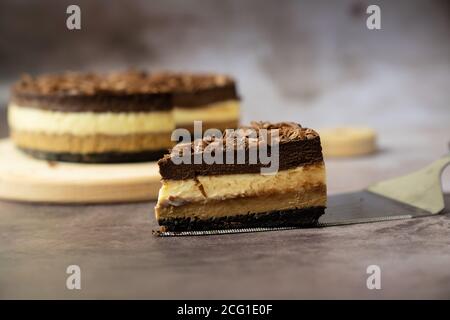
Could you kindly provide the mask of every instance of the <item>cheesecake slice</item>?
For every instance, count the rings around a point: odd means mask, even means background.
[[[298,227],[315,225],[324,212],[326,205],[326,177],[319,136],[314,130],[302,127],[295,123],[280,123],[254,122],[249,126],[233,131],[227,131],[220,137],[209,136],[191,143],[181,143],[175,146],[170,154],[164,156],[158,163],[162,180],[162,185],[155,210],[156,218],[163,231],[177,231],[222,229],[256,227]],[[272,162],[278,162],[275,171],[266,170],[273,166],[260,155],[265,151],[270,157]],[[239,151],[246,156],[237,161]],[[266,150],[260,147],[268,141]],[[219,160],[211,164],[211,158]],[[235,156],[227,158],[230,152]],[[181,158],[186,160],[180,163]]]

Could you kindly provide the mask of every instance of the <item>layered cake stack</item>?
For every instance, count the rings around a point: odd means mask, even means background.
[[[194,119],[204,121],[204,127],[232,128],[237,126],[239,113],[239,101],[234,81],[227,76],[207,74],[123,72],[102,75],[92,74],[68,73],[35,77],[25,76],[13,87],[8,113],[8,118],[12,139],[19,148],[35,157],[50,160],[82,162],[127,162],[157,160],[175,143],[171,139],[171,133],[177,127],[185,127],[191,130]]]
[[[171,152],[158,162],[162,179],[162,185],[155,211],[157,220],[163,231],[205,230],[230,228],[308,226],[314,225],[323,213],[326,206],[326,177],[319,136],[314,130],[302,127],[295,123],[282,123],[274,124],[258,122],[233,132],[225,132],[222,137],[209,137],[187,144],[179,144]],[[269,174],[262,174],[262,169],[269,166],[268,162],[263,163],[260,158],[255,162],[250,161],[252,151],[269,140],[261,134],[262,129],[277,131],[278,155],[274,154],[275,149],[272,142],[268,147],[268,152],[273,160],[278,156],[278,170]],[[226,153],[230,151],[230,140],[233,141],[231,152],[237,155],[239,146],[244,149],[245,159],[241,164],[225,162]],[[204,159],[211,158],[222,159],[221,163],[207,163]],[[179,159],[189,153],[192,160],[180,163]],[[195,157],[200,156],[201,162],[195,163]],[[217,150],[223,150],[219,155]]]

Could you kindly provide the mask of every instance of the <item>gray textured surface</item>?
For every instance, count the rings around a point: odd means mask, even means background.
[[[450,237],[450,215],[412,220],[329,228],[218,236],[179,238],[156,238],[151,235],[151,229],[156,227],[152,214],[153,203],[109,206],[82,206],[76,207],[23,205],[0,202],[0,232],[1,236],[0,259],[0,298],[244,298],[450,298]],[[80,265],[82,272],[82,290],[74,292],[65,289],[66,267],[72,264]],[[382,290],[376,291],[366,289],[366,267],[372,264],[380,265],[382,272]]]

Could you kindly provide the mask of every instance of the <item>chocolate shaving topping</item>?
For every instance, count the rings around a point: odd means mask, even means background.
[[[42,94],[47,95],[51,94],[88,95],[111,93],[120,94],[134,94],[139,93],[144,94],[166,92],[193,92],[206,89],[226,86],[235,83],[232,79],[224,75],[204,74],[177,73],[165,72],[151,73],[140,71],[127,71],[125,72],[117,72],[105,74],[68,72],[60,74],[50,74],[34,77],[27,74],[23,75],[19,81],[13,87],[13,91],[17,93],[23,93]]]
[[[197,139],[190,143],[179,143],[172,149],[171,153],[181,157],[186,152],[196,153],[203,152],[208,145],[221,145],[223,149],[232,147],[235,150],[242,148],[247,149],[258,146],[263,143],[271,144],[273,131],[271,130],[277,130],[279,136],[276,142],[281,143],[286,143],[290,141],[303,140],[310,140],[318,137],[318,133],[312,129],[304,128],[299,124],[292,122],[271,123],[269,122],[251,122],[250,126],[246,126],[233,130],[224,130],[222,137],[207,136],[202,139]],[[262,134],[262,129],[266,129],[265,134]]]
[[[68,72],[60,74],[51,74],[36,76],[25,75],[12,87],[12,101],[17,104],[40,109],[57,111],[78,112],[88,111],[97,112],[143,112],[161,110],[169,110],[174,107],[193,108],[227,100],[239,100],[234,80],[227,76],[214,74],[160,72],[152,73],[131,70],[131,71],[110,73],[106,74]]]

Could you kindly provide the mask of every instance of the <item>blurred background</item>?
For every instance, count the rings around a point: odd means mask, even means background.
[[[356,166],[371,173],[364,178],[351,177],[353,187],[419,167],[445,153],[450,136],[450,2],[445,0],[371,1],[360,0],[318,1],[284,0],[280,1],[237,0],[225,1],[195,0],[143,1],[87,0],[83,1],[19,0],[0,0],[0,115],[4,120],[10,84],[23,72],[34,74],[67,70],[115,70],[133,67],[137,68],[224,72],[237,78],[243,100],[242,123],[254,120],[292,120],[314,128],[353,124],[371,126],[379,132],[381,151],[378,155],[353,162],[331,162],[331,168],[350,170]],[[66,27],[66,9],[69,4],[78,4],[81,8],[81,30],[69,31]],[[381,30],[368,30],[366,26],[366,7],[375,3],[381,7]],[[331,188],[336,191],[346,189],[347,183],[334,178],[331,172]],[[6,122],[1,120],[0,136],[7,135]]]

